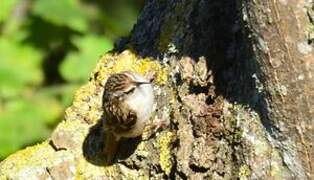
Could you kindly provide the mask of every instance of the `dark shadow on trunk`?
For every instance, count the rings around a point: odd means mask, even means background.
[[[103,128],[103,123],[102,123],[104,116],[102,116],[102,117],[98,122],[98,123],[91,127],[88,134],[84,140],[82,149],[83,151],[83,155],[87,161],[88,161],[93,164],[101,166],[105,166],[106,165],[105,158],[106,160],[105,155],[103,151],[105,147],[105,134]],[[132,155],[140,141],[141,141],[140,138],[134,138],[130,139],[122,139],[119,143],[119,150],[116,155],[115,159],[113,163],[126,159]]]
[[[231,1],[227,0],[217,1],[212,0],[208,1],[199,0],[191,4],[184,1],[177,3],[170,1],[152,1],[145,6],[141,16],[133,30],[132,35],[129,39],[117,44],[116,50],[121,52],[131,46],[137,54],[143,57],[151,57],[161,59],[166,56],[174,56],[178,59],[185,56],[190,57],[196,62],[202,57],[206,58],[208,69],[213,71],[214,78],[215,92],[217,96],[222,96],[230,102],[241,104],[255,110],[262,118],[262,123],[270,134],[275,138],[278,134],[278,130],[267,116],[268,112],[266,103],[264,99],[265,94],[259,92],[258,88],[263,82],[262,76],[258,63],[253,55],[252,43],[247,37],[247,29],[241,20],[243,7],[241,1]],[[160,45],[161,38],[169,38],[174,46],[177,50],[173,53],[160,50]],[[190,13],[188,18],[182,19],[179,13],[171,13],[174,15],[167,18],[169,22],[165,22],[165,14],[170,15],[169,11],[180,11],[180,7],[183,13]],[[192,12],[183,11],[190,5],[194,6]],[[180,34],[180,28],[184,28],[184,35]],[[170,37],[164,37],[166,32]],[[172,27],[163,27],[165,26],[174,26]],[[208,99],[208,102],[214,102]]]

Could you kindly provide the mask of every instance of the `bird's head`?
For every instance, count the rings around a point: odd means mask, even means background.
[[[106,83],[105,85],[104,94],[104,98],[108,100],[108,99],[117,98],[120,100],[127,99],[125,98],[129,97],[135,93],[142,85],[147,84],[151,84],[151,82],[132,72],[128,71],[124,71],[119,73],[113,74],[108,78]]]

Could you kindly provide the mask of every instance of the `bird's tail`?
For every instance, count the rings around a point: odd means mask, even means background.
[[[116,137],[112,132],[108,131],[105,134],[105,145],[104,149],[105,159],[105,163],[106,165],[110,165],[112,164],[114,159],[116,155],[117,150],[119,143],[119,138]]]

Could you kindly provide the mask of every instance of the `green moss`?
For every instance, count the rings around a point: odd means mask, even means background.
[[[174,15],[168,16],[165,17],[160,32],[159,40],[157,45],[157,49],[161,52],[169,52],[173,53],[177,52],[178,44],[175,43],[174,40],[179,38],[183,38],[184,37],[186,41],[185,42],[189,41],[189,35],[185,33],[186,25],[189,17],[189,10],[190,12],[193,7],[192,5],[192,1],[182,1],[184,2],[176,3],[174,8],[173,8],[175,12]]]
[[[166,17],[162,26],[159,38],[158,50],[161,52],[165,52],[169,49],[167,48],[171,48],[174,46],[173,42],[174,36],[178,36],[183,31],[180,27],[184,24],[183,16],[185,8],[183,8],[184,4],[185,3],[178,3],[174,9],[174,10],[176,13],[174,14],[178,14],[181,16],[170,16]]]
[[[225,128],[224,132],[225,134],[225,138],[233,142],[240,142],[242,138],[243,133],[243,129],[239,127],[238,123],[245,122],[248,117],[247,118],[247,114],[245,110],[246,109],[244,106],[240,105],[234,105],[225,100],[223,100],[224,107],[223,108],[223,116],[225,123]]]
[[[175,26],[176,24],[174,20],[169,17],[169,18],[166,19],[164,24],[163,25],[161,29],[161,31],[159,39],[158,50],[161,52],[165,52],[167,50],[168,46],[172,41],[172,39],[176,31],[175,30]]]
[[[160,151],[159,158],[159,162],[162,169],[165,173],[165,174],[169,175],[173,164],[171,158],[172,160],[171,152],[171,148],[170,146],[172,141],[173,141],[175,134],[171,132],[167,131],[167,132],[162,133],[160,137],[157,140],[157,147],[158,147]]]

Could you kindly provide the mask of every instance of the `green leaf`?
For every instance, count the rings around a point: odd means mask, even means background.
[[[19,0],[1,0],[0,3],[1,10],[0,11],[0,23],[6,21],[11,14],[18,1]]]
[[[130,31],[136,22],[137,17],[138,13],[132,5],[135,5],[130,1],[119,0],[114,2],[118,5],[112,7],[108,6],[104,7],[104,9],[101,9],[102,16],[101,17],[105,27],[106,27],[105,31],[109,33],[111,31],[110,35],[111,34],[115,34],[114,35],[113,37],[126,36]]]
[[[73,43],[77,46],[78,50],[77,52],[70,52],[61,65],[60,70],[61,74],[66,80],[74,82],[85,82],[88,78],[91,72],[95,67],[100,55],[104,53],[112,48],[112,44],[109,40],[104,37],[100,37],[92,35],[88,35],[83,37],[77,37],[73,38]]]
[[[81,85],[82,84],[77,84],[71,83],[73,84],[67,84],[50,86],[46,88],[42,89],[41,88],[40,94],[43,96],[47,96],[58,97],[59,100],[63,107],[67,107],[70,106],[73,100],[75,92],[78,90]]]
[[[80,32],[84,32],[88,29],[87,16],[87,15],[80,6],[79,1],[77,0],[60,0],[62,1],[56,0],[37,0],[34,5],[33,8],[33,13],[54,24],[62,26],[66,26],[74,30],[76,30]]]
[[[27,145],[47,138],[50,132],[48,128],[42,120],[43,117],[42,114],[52,110],[48,108],[41,108],[44,106],[37,106],[42,104],[36,99],[17,98],[6,103],[4,109],[0,110],[0,158],[1,159],[13,152]],[[49,102],[45,102],[45,107],[50,107]]]
[[[14,96],[28,88],[27,85],[37,85],[41,83],[43,79],[42,73],[40,69],[41,62],[42,56],[41,52],[28,45],[23,45],[17,42],[0,37],[0,55],[1,53],[0,62],[0,95],[3,97]]]
[[[32,98],[32,104],[28,104],[32,107],[32,109],[36,114],[36,116],[40,117],[41,121],[47,125],[54,125],[61,117],[63,113],[63,106],[60,101],[57,100],[57,99],[50,95],[45,94],[41,92],[37,94],[36,95],[36,96]]]

